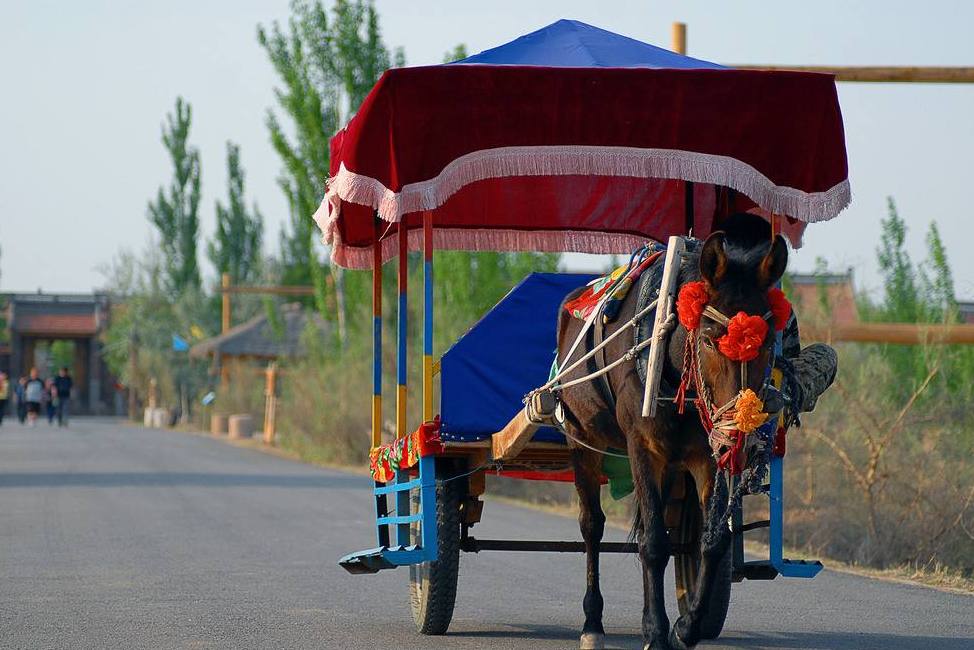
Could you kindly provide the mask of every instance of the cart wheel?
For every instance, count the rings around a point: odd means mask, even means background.
[[[455,603],[458,579],[461,529],[460,506],[465,487],[465,481],[460,479],[438,484],[436,488],[436,516],[439,548],[437,560],[410,566],[409,571],[411,609],[417,630],[423,635],[441,635],[446,633],[452,619]],[[437,462],[437,477],[456,476],[459,471],[443,471],[444,467],[453,468],[449,465],[442,465]],[[414,492],[412,499],[413,510],[418,511],[419,497]],[[413,523],[414,540],[421,530],[421,523]]]
[[[689,473],[685,473],[685,486],[683,499],[669,502],[668,507],[678,509],[678,513],[670,513],[677,524],[670,532],[672,543],[685,547],[688,552],[675,554],[674,559],[676,590],[679,611],[682,616],[688,611],[695,595],[700,564],[700,543],[703,527],[703,514],[700,507],[694,481]],[[706,617],[701,624],[701,638],[706,639],[716,639],[721,632],[727,615],[730,599],[732,568],[732,548],[729,548],[720,565],[718,581],[712,594]]]

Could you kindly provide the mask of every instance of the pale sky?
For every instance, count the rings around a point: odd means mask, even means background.
[[[159,139],[161,122],[179,94],[193,103],[192,142],[201,149],[203,174],[202,235],[207,238],[214,228],[214,201],[225,196],[225,140],[240,143],[249,199],[257,201],[267,221],[266,248],[275,251],[280,225],[287,220],[286,203],[275,182],[281,164],[270,146],[264,121],[277,80],[255,38],[256,25],[288,18],[288,0],[127,2],[100,0],[69,2],[0,0],[0,290],[85,291],[104,284],[98,269],[122,247],[141,251],[152,232],[145,214],[146,202],[170,176],[169,163]],[[961,1],[877,1],[757,2],[576,0],[376,1],[386,44],[404,47],[409,65],[439,63],[444,53],[462,41],[472,53],[494,46],[562,18],[571,18],[667,47],[671,21],[687,21],[689,54],[722,63],[870,65],[974,65],[974,3]],[[973,225],[974,86],[956,85],[839,84],[853,186],[853,206],[831,223],[812,225],[806,232],[806,246],[792,258],[791,270],[811,270],[817,256],[825,257],[833,268],[855,267],[859,287],[876,288],[875,250],[887,195],[894,195],[909,226],[909,247],[916,260],[923,256],[923,238],[931,218],[938,221],[953,265],[959,298],[974,299]],[[214,274],[200,247],[200,263],[207,277]]]

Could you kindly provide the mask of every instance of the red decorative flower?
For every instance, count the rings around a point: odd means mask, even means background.
[[[790,303],[783,292],[783,291],[777,288],[773,288],[768,291],[767,297],[771,311],[773,315],[775,330],[782,331],[785,327],[790,316],[792,308]]]
[[[762,317],[754,315],[749,315],[742,311],[731,318],[727,328],[727,334],[718,339],[718,346],[721,353],[731,360],[744,362],[755,359],[768,333],[768,325]]]
[[[699,325],[702,313],[710,298],[705,281],[698,281],[685,284],[681,289],[679,293],[676,307],[680,323],[689,331],[696,330]]]

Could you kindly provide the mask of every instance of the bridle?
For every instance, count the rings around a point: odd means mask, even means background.
[[[710,295],[703,282],[694,282],[681,287],[678,309],[681,324],[687,332],[681,381],[674,401],[680,414],[684,413],[688,391],[695,390],[696,396],[693,401],[719,468],[728,470],[734,476],[743,470],[742,453],[749,435],[769,419],[762,397],[766,395],[772,386],[770,367],[758,394],[749,388],[747,381],[748,363],[758,356],[765,344],[771,327],[777,332],[783,329],[791,308],[781,291],[773,288],[768,294],[771,308],[761,317],[740,312],[731,318],[709,304]],[[727,333],[719,339],[719,348],[722,354],[740,365],[740,388],[737,394],[724,404],[718,405],[704,378],[700,350],[699,320],[704,316],[724,327]]]

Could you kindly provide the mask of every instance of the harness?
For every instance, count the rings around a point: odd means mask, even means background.
[[[687,332],[682,372],[672,398],[659,398],[674,402],[679,414],[684,414],[687,400],[691,402],[698,414],[719,469],[727,469],[733,475],[740,474],[744,466],[743,455],[747,441],[755,438],[750,435],[781,409],[766,413],[765,402],[773,396],[772,403],[781,404],[784,400],[773,384],[770,366],[758,394],[747,387],[747,364],[756,357],[764,343],[771,325],[778,331],[782,330],[790,312],[790,306],[777,288],[769,292],[770,310],[760,316],[739,313],[731,318],[708,303],[710,298],[702,281],[683,284],[677,306],[680,323]],[[656,308],[657,300],[642,306],[650,297],[653,284],[658,298],[658,263],[639,278],[639,294],[635,316],[606,337],[604,311],[616,287],[608,288],[593,311],[586,318],[586,322],[557,372],[549,382],[532,393],[547,390],[558,391],[593,379],[610,409],[615,410],[616,400],[607,376],[609,371],[625,361],[636,360],[641,379],[645,382],[645,352],[652,339],[647,335],[646,316]],[[721,353],[740,364],[740,391],[726,403],[718,405],[703,376],[698,329],[701,317],[706,317],[722,326],[728,332],[719,340]],[[622,357],[610,363],[605,356],[605,345],[628,328],[635,328],[634,344]],[[633,253],[628,268],[647,263],[648,246]],[[563,378],[584,362],[589,374],[563,383]],[[661,336],[668,339],[676,322],[675,314],[670,314]],[[572,362],[574,352],[584,340],[586,353]],[[630,278],[627,270],[615,283],[620,284]],[[687,240],[691,251],[700,244],[695,240]]]
[[[675,399],[678,413],[684,414],[687,391],[695,389],[696,393],[693,403],[705,431],[719,469],[728,469],[733,476],[739,474],[743,469],[742,455],[748,435],[767,421],[771,414],[764,413],[764,402],[754,391],[747,387],[749,358],[737,360],[740,373],[740,387],[738,393],[724,404],[717,405],[710,389],[704,381],[700,353],[700,337],[696,335],[695,329],[688,329],[684,354],[683,373]],[[708,304],[703,310],[702,315],[730,330],[732,319]],[[770,370],[760,390],[761,395],[766,395],[773,387]],[[774,317],[769,310],[760,318],[767,323]],[[722,447],[726,449],[723,453],[719,451]]]

